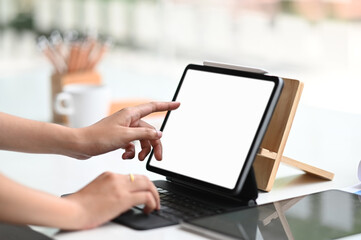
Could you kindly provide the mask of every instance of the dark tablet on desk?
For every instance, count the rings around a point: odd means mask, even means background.
[[[213,238],[226,239],[310,239],[335,239],[357,234],[361,233],[361,199],[359,195],[337,190],[329,190],[323,192],[258,206],[204,218],[183,222],[182,226],[186,229],[209,236]]]
[[[264,135],[283,87],[283,80],[278,77],[225,68],[190,64],[186,67],[172,101],[178,101],[182,104],[176,111],[168,112],[161,128],[164,133],[162,138],[163,152],[163,161],[158,161],[153,158],[151,152],[147,165],[147,169],[165,176],[175,181],[180,181],[185,185],[226,195],[235,195],[239,194],[247,177]]]
[[[48,236],[44,235],[41,233],[33,230],[29,227],[28,226],[16,225],[1,223],[0,224],[0,239],[13,240],[52,240]]]
[[[166,176],[166,180],[153,181],[160,194],[161,209],[148,215],[141,214],[141,210],[136,207],[113,220],[136,229],[149,229],[177,224],[182,220],[209,215],[253,204],[257,198],[258,194],[253,172],[252,165],[282,90],[283,80],[277,77],[220,67],[189,64],[185,69],[172,101],[178,101],[182,104],[176,111],[168,112],[161,127],[163,151],[163,160],[159,161],[153,158],[153,151],[150,155],[147,164],[147,170]]]

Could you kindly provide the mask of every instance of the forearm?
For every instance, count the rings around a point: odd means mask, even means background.
[[[70,128],[55,124],[30,120],[9,115],[4,113],[0,113],[0,149],[33,153],[49,153],[66,155],[80,159],[84,159],[121,148],[126,150],[125,154],[123,158],[134,158],[134,146],[130,142],[138,140],[141,142],[142,150],[138,158],[143,160],[153,146],[154,150],[154,155],[159,161],[161,158],[161,144],[160,139],[162,135],[160,131],[156,131],[152,126],[142,120],[142,118],[154,112],[159,112],[173,110],[179,107],[179,103],[175,102],[154,102],[134,107],[125,108],[98,122],[88,127],[80,128]]]
[[[0,113],[0,149],[5,150],[17,151],[33,153],[42,153],[61,154],[79,158],[86,158],[86,156],[77,156],[82,141],[81,141],[78,129],[74,129],[59,125],[45,122],[41,122],[17,117],[3,113]]]
[[[23,186],[11,180],[0,174],[0,221],[15,224],[25,224],[55,227],[65,229],[78,229],[82,228],[81,224],[84,222],[79,213],[78,215],[78,207],[72,202],[66,199],[58,197]]]

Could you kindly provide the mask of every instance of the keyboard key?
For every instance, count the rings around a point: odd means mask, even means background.
[[[174,221],[176,218],[179,222],[180,219],[186,220],[187,219],[193,218],[210,215],[216,213],[221,213],[223,209],[217,208],[219,207],[212,206],[205,202],[198,201],[189,197],[182,195],[177,194],[161,188],[157,188],[160,197],[161,207],[159,211],[155,211],[154,214]]]

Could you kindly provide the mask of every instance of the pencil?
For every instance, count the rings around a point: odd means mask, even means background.
[[[53,31],[49,38],[43,36],[39,37],[37,43],[39,48],[51,63],[53,65],[55,73],[63,74],[84,71],[88,71],[94,69],[111,45],[110,39],[103,42],[98,39],[97,35],[92,32],[84,36],[80,37],[76,31],[69,31],[63,37],[59,31]]]
[[[44,54],[52,64],[55,69],[56,73],[60,73],[64,72],[66,66],[62,64],[61,60],[59,58],[56,54],[55,52],[50,45],[49,42],[45,36],[41,36],[38,40],[38,46],[39,48]]]
[[[95,65],[99,63],[99,62],[102,58],[104,54],[108,49],[111,44],[111,42],[112,41],[108,40],[104,43],[100,44],[98,44],[97,50],[91,58],[88,63],[87,68],[89,70],[90,70],[94,69]]]

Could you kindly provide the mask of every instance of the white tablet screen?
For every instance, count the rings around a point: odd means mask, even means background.
[[[262,80],[189,69],[186,74],[176,100],[181,103],[179,109],[171,112],[163,131],[162,143],[163,147],[163,161],[152,159],[149,165],[233,190],[235,186],[266,108],[274,87],[275,83],[271,81]]]

